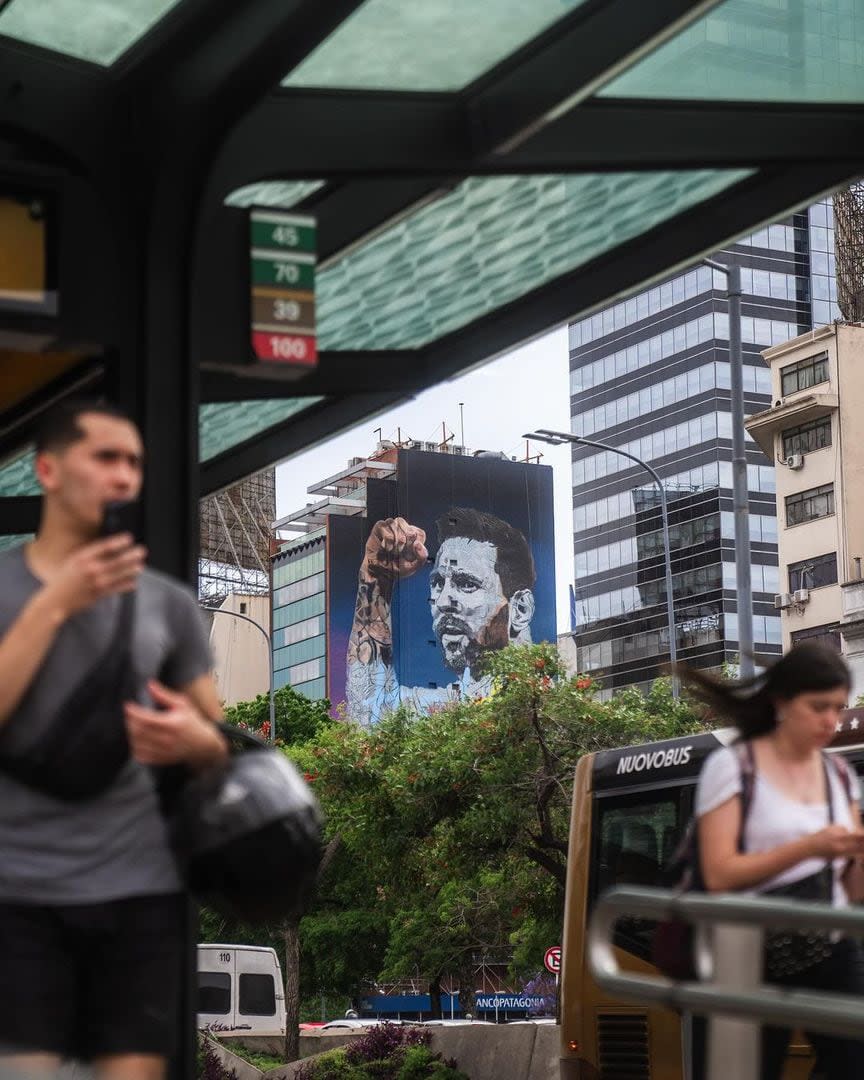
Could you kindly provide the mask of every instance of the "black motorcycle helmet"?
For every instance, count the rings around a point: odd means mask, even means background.
[[[203,771],[186,782],[174,804],[171,827],[173,847],[188,886],[196,897],[223,916],[246,923],[272,923],[299,915],[313,888],[321,857],[322,817],[315,797],[297,770],[285,756],[245,730],[225,726],[221,728],[231,742],[246,745],[242,752],[233,753],[225,765]]]

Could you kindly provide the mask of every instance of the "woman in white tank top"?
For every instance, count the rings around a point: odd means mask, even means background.
[[[696,802],[701,873],[705,889],[712,892],[771,893],[844,905],[864,899],[864,839],[859,808],[860,788],[853,771],[835,756],[830,758],[822,752],[834,735],[841,712],[846,708],[851,676],[840,655],[822,646],[801,644],[753,680],[726,683],[693,668],[682,673],[693,694],[710,708],[711,714],[732,722],[742,736],[737,744],[714,751],[705,762],[697,785]],[[770,937],[766,955],[766,979],[781,985],[864,994],[864,955],[856,942],[817,934],[797,937],[790,946]],[[810,1037],[817,1055],[819,1076],[841,1080],[864,1074],[864,1042],[813,1033]],[[790,1031],[765,1027],[762,1042],[762,1078],[772,1080],[781,1077]],[[694,1076],[702,1075],[696,1047],[702,1052],[704,1024],[694,1022]]]

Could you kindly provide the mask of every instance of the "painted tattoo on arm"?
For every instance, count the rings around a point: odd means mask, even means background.
[[[379,666],[393,667],[392,623],[391,612],[392,588],[378,579],[360,576],[353,624],[348,647],[348,665]]]

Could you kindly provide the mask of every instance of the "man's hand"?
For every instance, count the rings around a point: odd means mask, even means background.
[[[45,592],[57,605],[65,618],[92,605],[104,597],[135,590],[148,553],[143,546],[136,545],[132,536],[128,532],[86,544],[67,557],[60,568],[45,585]]]
[[[227,743],[218,728],[198,711],[187,696],[172,690],[155,680],[149,680],[148,689],[158,708],[153,709],[129,702],[124,706],[128,736],[133,757],[143,765],[167,765],[183,763],[198,768],[218,764],[226,760],[228,753]]]
[[[368,580],[376,580],[391,583],[411,576],[427,562],[428,554],[425,544],[426,535],[423,529],[410,524],[400,517],[380,521],[375,524],[366,543],[365,554],[360,576]]]

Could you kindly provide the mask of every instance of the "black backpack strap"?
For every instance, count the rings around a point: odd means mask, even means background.
[[[752,805],[755,786],[756,773],[755,758],[753,752],[752,743],[748,740],[743,740],[734,744],[732,748],[738,761],[741,783],[741,817],[738,840],[738,851],[742,853],[745,849],[745,831],[746,825]]]
[[[841,783],[848,803],[853,802],[852,789],[852,783],[848,764],[840,755],[835,753],[830,755],[823,751],[823,761],[828,762],[829,760]],[[829,787],[828,791],[829,799],[831,792]]]

